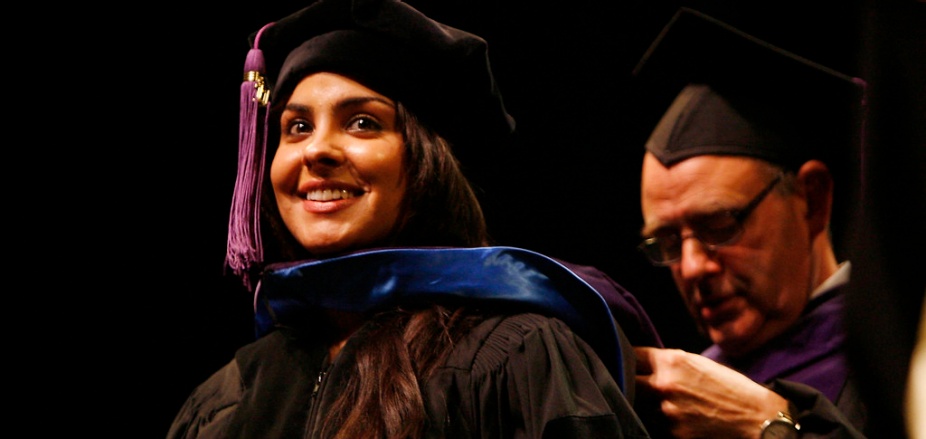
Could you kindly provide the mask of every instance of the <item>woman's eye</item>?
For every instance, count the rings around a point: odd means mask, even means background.
[[[383,126],[374,119],[368,116],[358,116],[349,121],[347,129],[352,132],[365,131],[377,131],[382,130]]]
[[[287,123],[285,132],[292,135],[303,134],[310,133],[312,130],[312,126],[303,120],[293,120]]]

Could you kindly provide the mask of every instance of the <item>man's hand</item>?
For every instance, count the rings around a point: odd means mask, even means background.
[[[664,349],[640,347],[634,349],[637,357],[637,376],[636,380],[639,402],[636,406],[657,411],[662,417],[643,412],[640,417],[649,422],[648,429],[652,427],[655,438],[664,431],[677,438],[758,438],[763,420],[775,417],[778,411],[788,412],[788,401],[764,386],[755,382],[738,372],[700,355],[676,349]]]

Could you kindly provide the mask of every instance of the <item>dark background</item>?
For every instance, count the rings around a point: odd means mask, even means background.
[[[629,71],[680,5],[693,7],[788,50],[854,76],[865,76],[873,86],[871,136],[865,181],[850,190],[860,193],[858,214],[847,220],[856,226],[843,240],[850,250],[839,257],[870,262],[852,272],[860,285],[856,328],[874,326],[891,342],[874,348],[867,329],[856,332],[865,354],[892,358],[863,372],[886,379],[867,390],[887,411],[896,409],[923,287],[922,275],[924,182],[926,55],[926,4],[914,1],[691,1],[650,1],[408,0],[432,18],[483,36],[489,43],[491,60],[507,107],[517,121],[525,153],[512,162],[500,155],[501,171],[483,172],[479,163],[467,165],[483,199],[491,231],[500,244],[524,247],[574,262],[595,265],[638,296],[669,346],[697,351],[705,345],[685,313],[667,271],[650,266],[636,250],[640,221],[638,187],[642,145],[661,109],[633,94]],[[122,18],[94,27],[73,44],[86,45],[110,67],[81,87],[90,92],[98,91],[112,118],[95,121],[113,129],[89,138],[113,137],[112,147],[96,153],[112,173],[84,175],[94,196],[82,209],[104,208],[70,245],[102,253],[101,257],[76,257],[73,279],[90,286],[105,303],[88,319],[103,326],[92,337],[103,346],[77,359],[94,365],[96,373],[85,391],[93,392],[100,379],[117,385],[98,413],[82,418],[95,427],[114,423],[132,432],[129,437],[162,437],[191,389],[232,358],[235,350],[252,339],[250,296],[223,272],[227,219],[237,160],[238,93],[250,32],[307,4],[293,1],[264,2],[259,6],[204,6],[170,1],[114,12]],[[897,415],[887,414],[884,423],[896,429]]]

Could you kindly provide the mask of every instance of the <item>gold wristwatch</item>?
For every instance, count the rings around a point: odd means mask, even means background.
[[[776,418],[765,420],[761,426],[761,430],[760,439],[795,439],[799,438],[800,425],[793,420],[789,414],[778,411]]]

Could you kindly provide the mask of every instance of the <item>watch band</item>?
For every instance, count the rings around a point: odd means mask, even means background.
[[[775,418],[765,420],[761,426],[760,438],[764,439],[779,438],[799,438],[800,424],[796,422],[789,414],[779,411]]]

